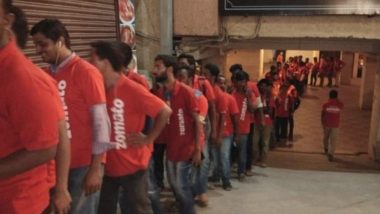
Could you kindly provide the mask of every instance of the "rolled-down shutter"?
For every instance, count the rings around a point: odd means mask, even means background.
[[[68,29],[71,41],[71,49],[84,58],[88,58],[90,49],[89,44],[90,42],[98,40],[117,40],[117,25],[115,11],[115,0],[31,0],[14,0],[14,4],[22,8],[26,14],[29,24],[29,31],[32,26],[41,20],[47,18],[56,18],[62,21]],[[29,36],[29,40],[26,49],[24,50],[25,54],[37,64],[42,65],[41,57],[36,54],[35,47]]]

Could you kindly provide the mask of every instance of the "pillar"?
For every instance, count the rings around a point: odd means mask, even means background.
[[[365,56],[364,57],[364,64],[362,80],[361,79],[360,94],[359,105],[362,110],[368,110],[372,108],[374,94],[375,80],[377,70],[379,66],[379,61],[376,56],[372,55],[367,55]]]
[[[173,52],[173,4],[172,0],[161,0],[160,3],[160,52],[163,54],[167,54],[171,55]]]
[[[371,158],[377,161],[380,161],[380,67],[379,65],[375,71],[375,81],[373,101],[371,119],[370,131],[369,140],[369,154]],[[380,57],[377,57],[377,60],[380,61]]]
[[[342,60],[345,64],[341,72],[340,84],[343,85],[350,85],[351,83],[351,79],[353,75],[354,63],[354,53],[350,52],[342,52]]]

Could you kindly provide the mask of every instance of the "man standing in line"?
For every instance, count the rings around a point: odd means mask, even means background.
[[[50,78],[28,60],[21,51],[17,48],[16,43],[10,36],[13,16],[10,12],[13,5],[10,0],[0,0],[0,122],[0,171],[0,208],[1,212],[29,214],[41,213],[49,206],[49,190],[47,162],[55,157],[58,140],[59,107],[55,101],[60,99],[58,93]]]
[[[193,194],[191,190],[190,174],[193,166],[198,166],[201,162],[201,150],[199,141],[200,139],[199,131],[201,130],[201,124],[199,120],[199,111],[196,99],[191,88],[176,80],[175,77],[178,71],[177,66],[177,59],[168,55],[159,55],[155,58],[154,67],[152,72],[156,82],[160,83],[161,87],[157,90],[154,93],[168,104],[171,108],[173,112],[163,132],[166,136],[164,137],[167,146],[166,159],[167,178],[172,189],[179,206],[179,212],[182,214],[195,214]]]
[[[340,124],[340,114],[344,106],[342,102],[338,98],[338,92],[335,90],[331,90],[329,94],[329,100],[325,103],[324,103],[322,107],[321,120],[324,132],[324,137],[323,141],[324,145],[324,151],[327,156],[329,161],[334,161],[334,155],[336,144],[338,132]]]
[[[59,20],[53,19],[45,19],[36,24],[31,31],[37,52],[41,55],[43,61],[50,64],[50,67],[46,69],[49,74],[53,76],[58,83],[58,88],[64,107],[69,136],[71,139],[71,163],[69,175],[69,188],[72,198],[71,212],[75,214],[78,213],[87,213],[91,214],[96,213],[96,210],[103,174],[104,152],[114,146],[109,142],[110,130],[110,124],[107,112],[104,85],[102,76],[94,66],[78,56],[70,50],[70,39],[69,34],[66,28]]]

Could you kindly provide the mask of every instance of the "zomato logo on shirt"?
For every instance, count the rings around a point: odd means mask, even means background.
[[[114,134],[116,142],[116,149],[125,149],[127,148],[126,139],[125,129],[124,112],[124,102],[120,99],[116,98],[113,102],[113,107],[111,108],[113,123]]]
[[[179,126],[180,137],[181,136],[185,136],[186,134],[185,122],[183,109],[181,108],[179,108],[177,116],[178,116]]]
[[[73,138],[72,137],[70,125],[69,120],[69,116],[68,107],[65,101],[65,92],[67,85],[66,81],[65,80],[61,80],[58,84],[58,86],[59,96],[60,96],[63,107],[65,117],[67,132],[69,139]]]
[[[247,108],[247,98],[245,98],[243,102],[242,108],[241,111],[240,120],[244,121],[245,119]]]

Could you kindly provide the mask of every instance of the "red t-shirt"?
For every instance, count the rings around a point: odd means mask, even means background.
[[[126,76],[135,82],[141,85],[148,90],[149,90],[149,85],[147,79],[146,79],[141,75],[132,71],[128,71],[127,75]]]
[[[203,148],[205,143],[206,138],[205,135],[205,120],[207,116],[208,110],[208,103],[207,99],[202,93],[202,92],[196,89],[193,89],[193,92],[197,101],[197,103],[199,110],[199,118],[202,124],[200,132],[200,148]]]
[[[236,102],[235,98],[231,95],[227,93],[225,93],[225,94],[227,101],[227,107],[228,105],[225,121],[225,127],[223,136],[226,137],[231,136],[233,133],[233,122],[231,118],[234,115],[238,115],[239,113],[239,109]]]
[[[193,88],[196,89],[200,90],[204,95],[207,99],[209,101],[214,101],[216,98],[216,94],[215,96],[213,88],[210,83],[205,77],[197,75],[195,75],[193,81]]]
[[[112,128],[111,137],[111,142],[114,142],[118,144],[117,149],[111,150],[107,152],[107,159],[105,167],[105,175],[113,177],[125,176],[147,168],[151,155],[151,149],[149,145],[138,147],[126,146],[126,136],[129,134],[141,132],[144,127],[145,119],[146,115],[154,119],[166,104],[160,99],[152,94],[142,86],[123,75],[122,75],[115,86],[107,91],[107,106]]]
[[[331,128],[338,128],[340,125],[340,114],[344,106],[342,102],[341,102],[337,99],[330,99],[329,101],[322,105],[323,116],[322,121],[324,126]]]
[[[219,120],[221,116],[221,115],[225,115],[227,112],[227,101],[223,91],[221,90],[219,86],[215,85],[213,88],[215,96],[215,100],[216,112],[217,131],[221,130],[219,125]],[[222,136],[223,133],[217,133],[217,136]]]
[[[91,163],[92,157],[92,128],[91,107],[97,104],[106,103],[104,84],[103,79],[99,71],[91,64],[77,56],[75,56],[55,74],[48,70],[48,71],[57,81],[59,93],[63,102],[65,113],[68,113],[68,125],[69,137],[71,137],[71,168],[75,168],[87,166]]]
[[[290,112],[292,104],[292,101],[290,96],[286,94],[285,95],[279,94],[279,96],[275,99],[276,113],[276,117],[287,118],[290,116]]]
[[[47,75],[30,61],[24,55],[16,46],[13,40],[0,49],[0,149],[0,158],[5,158],[17,151],[22,150],[32,151],[46,149],[57,144],[58,140],[58,124],[57,103],[53,101],[59,99],[58,92],[55,86]],[[20,174],[0,180],[0,212],[30,214],[40,213],[49,205],[49,190],[50,186],[47,181],[48,171],[46,163]]]
[[[262,124],[261,115],[259,112],[255,112],[255,121],[260,124],[266,126],[272,126],[273,124],[273,119],[271,113],[272,112],[274,111],[275,107],[275,103],[273,98],[272,96],[266,99],[262,97],[261,98],[263,105],[264,120],[264,124]]]
[[[235,99],[238,106],[239,112],[238,128],[239,134],[248,134],[250,131],[250,125],[252,120],[251,117],[252,114],[249,112],[248,107],[247,99],[245,95],[237,92],[234,92],[232,95]],[[251,102],[255,104],[256,98],[252,92]]]
[[[167,159],[171,161],[189,161],[191,158],[194,151],[195,145],[195,122],[192,114],[199,112],[198,108],[197,101],[191,88],[177,81],[176,80],[173,91],[167,91],[163,88],[161,88],[156,92],[157,96],[168,103],[171,108],[173,112],[167,125],[164,130],[165,135],[165,139],[167,143]]]

